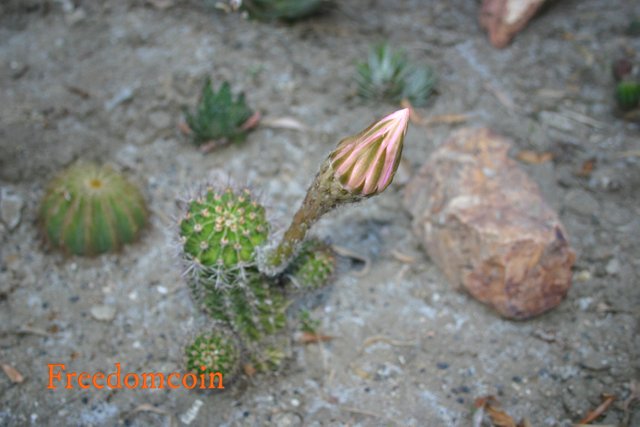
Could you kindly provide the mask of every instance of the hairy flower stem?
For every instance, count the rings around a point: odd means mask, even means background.
[[[357,202],[367,197],[351,193],[342,186],[335,178],[335,174],[331,161],[328,157],[322,164],[319,171],[310,187],[302,204],[296,213],[290,225],[279,244],[276,248],[267,254],[266,263],[268,274],[277,274],[284,270],[302,242],[311,226],[325,214],[342,204]]]

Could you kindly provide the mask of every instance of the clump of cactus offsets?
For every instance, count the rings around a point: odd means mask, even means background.
[[[244,140],[248,132],[255,123],[251,120],[254,114],[246,103],[244,94],[239,94],[235,99],[228,82],[223,82],[216,93],[213,89],[211,81],[208,77],[203,86],[199,102],[194,113],[192,113],[185,109],[184,114],[193,143],[207,150],[232,142],[240,142]]]
[[[269,240],[269,227],[263,207],[253,199],[249,190],[235,191],[229,188],[221,192],[210,186],[187,202],[180,224],[181,247],[187,264],[187,276],[196,300],[200,302],[211,317],[232,329],[240,337],[242,347],[247,350],[249,363],[259,370],[271,370],[279,367],[285,355],[282,343],[275,334],[285,328],[287,321],[286,310],[292,303],[289,286],[282,286],[290,280],[297,291],[314,290],[326,284],[333,275],[336,260],[329,247],[316,240],[305,240],[308,231],[319,218],[339,206],[360,201],[379,194],[389,186],[397,169],[402,151],[402,144],[408,123],[409,109],[403,109],[375,122],[360,133],[342,140],[322,164],[291,224],[278,241]]]
[[[292,21],[303,19],[327,10],[333,3],[333,1],[327,0],[241,0],[241,9],[247,12],[251,18],[267,21],[273,20]]]
[[[396,103],[406,99],[414,106],[425,106],[433,90],[436,80],[435,72],[428,65],[421,65],[411,64],[403,51],[395,51],[385,42],[372,48],[368,57],[368,61],[357,64],[357,73],[358,93],[363,99],[383,100]]]
[[[49,185],[42,200],[39,215],[39,222],[43,234],[48,242],[53,246],[61,249],[68,253],[79,255],[95,255],[119,249],[122,245],[136,240],[147,223],[148,211],[142,196],[137,188],[116,171],[107,166],[101,166],[91,163],[76,163],[56,176]]]
[[[197,374],[214,375],[220,373],[222,377],[216,387],[221,388],[222,378],[228,383],[233,380],[239,370],[240,362],[240,350],[234,339],[228,334],[217,332],[209,332],[198,335],[185,349],[186,365],[186,370]]]

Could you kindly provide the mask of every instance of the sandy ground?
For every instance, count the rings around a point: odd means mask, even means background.
[[[618,397],[598,424],[640,426],[640,407],[623,410],[633,384],[640,379],[639,290],[640,264],[640,173],[638,128],[614,115],[610,62],[625,52],[640,52],[640,40],[623,34],[630,16],[640,16],[640,3],[624,0],[565,0],[548,6],[508,50],[493,50],[476,23],[477,2],[346,0],[332,15],[294,25],[263,24],[220,13],[191,0],[162,11],[135,0],[112,2],[76,1],[76,9],[62,7],[73,2],[9,1],[0,5],[0,182],[2,200],[25,204],[18,217],[8,212],[0,229],[0,361],[17,369],[26,379],[17,385],[0,372],[0,425],[184,425],[192,414],[191,425],[341,425],[470,426],[474,398],[493,393],[514,418],[527,417],[534,426],[568,426],[600,403],[602,392]],[[373,260],[365,274],[347,266],[312,313],[333,341],[320,345],[294,346],[291,359],[279,375],[245,379],[223,392],[202,393],[185,390],[46,390],[48,363],[64,363],[74,371],[111,371],[116,361],[133,372],[180,370],[185,338],[196,332],[202,320],[183,281],[172,244],[176,197],[214,171],[259,189],[275,223],[284,227],[323,157],[341,137],[357,132],[375,118],[394,109],[392,104],[364,103],[355,97],[354,64],[381,38],[406,49],[414,60],[430,62],[439,72],[438,94],[421,115],[468,114],[466,125],[485,125],[513,139],[518,148],[554,153],[553,162],[523,166],[540,185],[547,200],[559,212],[578,255],[573,286],[566,301],[550,313],[529,322],[507,322],[466,295],[452,291],[410,230],[410,217],[399,207],[406,178],[458,125],[411,126],[405,144],[405,162],[396,183],[382,196],[324,219],[314,232]],[[141,241],[120,253],[91,259],[68,257],[43,249],[34,224],[39,199],[49,177],[78,157],[116,164],[143,188],[153,213],[152,226]],[[292,117],[308,126],[306,131],[260,128],[243,144],[202,156],[177,130],[181,105],[192,105],[206,74],[218,82],[226,78],[268,117]],[[113,318],[98,321],[90,311],[100,304],[116,309]],[[588,159],[596,159],[596,169],[587,177],[576,174]]]

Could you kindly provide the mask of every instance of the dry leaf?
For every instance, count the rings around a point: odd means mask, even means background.
[[[190,135],[192,134],[192,130],[191,129],[187,123],[183,121],[180,121],[178,125],[179,130],[185,135]]]
[[[303,332],[298,341],[299,343],[304,344],[309,344],[314,343],[325,342],[333,340],[335,337],[332,336],[316,334],[308,332]]]
[[[521,150],[515,157],[520,161],[530,164],[541,164],[553,160],[553,154],[549,152],[538,152],[530,150]]]
[[[240,127],[241,130],[246,131],[253,129],[258,126],[261,120],[262,116],[260,112],[256,110]]]
[[[595,169],[596,164],[596,160],[597,159],[593,158],[583,162],[580,171],[577,172],[577,175],[583,177],[587,177],[591,175],[591,174]]]
[[[245,375],[249,377],[253,377],[255,375],[257,371],[255,367],[250,363],[248,363],[243,365],[243,371]]]
[[[599,417],[604,414],[616,398],[615,395],[603,394],[602,397],[603,401],[598,407],[591,411],[577,423],[579,424],[588,424],[590,423]]]
[[[25,380],[24,379],[23,375],[16,369],[9,365],[2,363],[1,366],[3,370],[8,377],[12,383],[21,383]]]
[[[477,408],[482,409],[489,417],[494,427],[518,427],[513,418],[501,409],[497,400],[494,396],[486,396],[475,399],[474,405]]]
[[[291,117],[280,117],[276,118],[265,118],[262,122],[263,126],[274,128],[286,129],[300,131],[307,131],[309,127],[304,124],[296,119]]]

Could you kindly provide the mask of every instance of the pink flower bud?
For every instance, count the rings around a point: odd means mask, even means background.
[[[357,135],[343,139],[329,156],[335,177],[346,190],[357,195],[367,197],[378,194],[385,190],[392,180],[399,164],[403,146],[403,141],[409,121],[409,109],[403,109],[395,112],[374,123]]]

